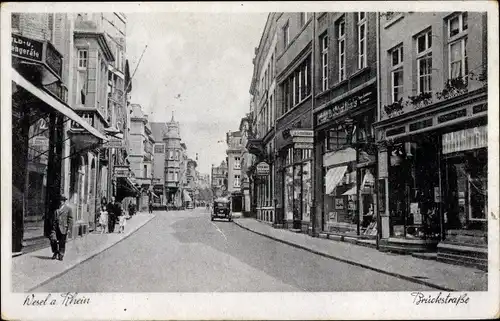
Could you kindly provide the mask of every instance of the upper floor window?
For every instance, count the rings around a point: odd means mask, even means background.
[[[234,187],[239,187],[240,185],[240,175],[235,175],[234,178]]]
[[[20,25],[20,14],[18,13],[12,13],[11,16],[11,27],[13,31],[19,31]]]
[[[235,157],[234,159],[235,163],[234,165],[234,169],[240,169],[241,167],[241,162],[240,157]]]
[[[290,40],[289,37],[289,23],[287,22],[284,26],[282,32],[283,30],[283,39],[284,47],[285,49],[288,45]]]
[[[307,20],[307,13],[303,12],[301,12],[300,15],[300,27],[303,27],[305,24]]]
[[[338,23],[337,26],[337,32],[338,40],[337,38],[338,52],[338,63],[339,81],[343,81],[346,77],[345,70],[346,65],[345,46],[346,43],[345,38],[345,21],[343,17]]]
[[[86,70],[88,66],[88,50],[81,49],[77,51],[78,61],[78,69],[81,69]]]
[[[367,57],[366,53],[367,47],[367,43],[366,39],[367,35],[367,23],[366,14],[363,12],[359,12],[358,15],[358,68],[361,69],[366,67],[367,65]]]
[[[417,92],[419,93],[430,92],[432,88],[432,49],[432,31],[428,31],[416,37],[417,59]]]
[[[455,15],[448,19],[448,44],[449,78],[453,79],[454,78],[465,77],[468,73],[467,48],[468,37],[467,36],[468,25],[467,20],[467,12],[463,12]]]
[[[328,36],[329,35],[325,34],[321,37],[320,44],[321,42],[321,54],[322,74],[322,89],[323,91],[327,89],[328,89]]]
[[[403,90],[403,46],[399,46],[390,51],[391,63],[391,98],[392,102],[396,102],[402,98]]]
[[[448,32],[449,38],[451,38],[456,36],[464,32],[468,29],[468,19],[467,12],[463,12],[455,15],[452,17],[448,19]]]

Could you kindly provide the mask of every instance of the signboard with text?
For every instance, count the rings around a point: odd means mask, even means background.
[[[351,110],[363,105],[374,104],[376,101],[376,95],[374,91],[370,90],[370,91],[354,96],[343,101],[338,103],[335,103],[327,107],[318,113],[315,118],[316,120],[316,125],[321,125],[333,119],[338,115],[348,110]]]
[[[269,175],[270,171],[270,167],[269,164],[265,163],[266,162],[262,162],[256,165],[256,175],[259,176],[265,176]]]
[[[129,175],[129,167],[127,166],[116,166],[114,167],[115,177],[128,177]]]
[[[43,56],[43,42],[27,38],[16,34],[12,34],[12,44],[11,48],[12,55],[18,57],[31,60],[42,62]]]
[[[480,126],[482,127],[469,128],[454,132],[444,134],[442,137],[442,144],[443,154],[447,154],[455,152],[470,150],[487,147],[488,143],[487,132],[487,126]]]

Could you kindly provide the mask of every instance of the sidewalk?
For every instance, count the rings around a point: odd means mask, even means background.
[[[342,242],[319,238],[314,238],[305,234],[295,233],[285,229],[276,229],[269,225],[250,218],[234,219],[235,224],[252,232],[307,251],[354,265],[366,268],[413,282],[426,285],[444,291],[487,291],[488,282],[487,273],[478,269],[449,264],[417,258],[407,255],[394,254],[381,252],[373,248]]]
[[[11,274],[12,278],[12,292],[28,292],[58,276],[100,253],[126,238],[150,221],[154,216],[153,214],[137,213],[128,220],[125,229],[125,233],[100,234],[99,232],[94,232],[83,237],[78,237],[68,242],[66,246],[66,253],[62,262],[57,260],[51,260],[52,254],[50,247],[12,258]]]

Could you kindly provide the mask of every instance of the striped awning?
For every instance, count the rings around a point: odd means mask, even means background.
[[[189,194],[186,190],[183,191],[184,197],[184,201],[187,202],[191,202],[192,200]]]
[[[339,166],[341,167],[337,167],[329,169],[325,177],[326,188],[325,192],[330,195],[337,186],[344,176],[347,169],[347,166]]]

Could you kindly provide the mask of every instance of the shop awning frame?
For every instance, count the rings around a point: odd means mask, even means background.
[[[95,128],[93,127],[69,107],[56,99],[37,87],[27,80],[22,76],[13,68],[11,68],[12,81],[13,81],[20,86],[54,109],[68,118],[76,122],[86,130],[93,135],[98,138],[104,141],[107,141],[107,138]]]

